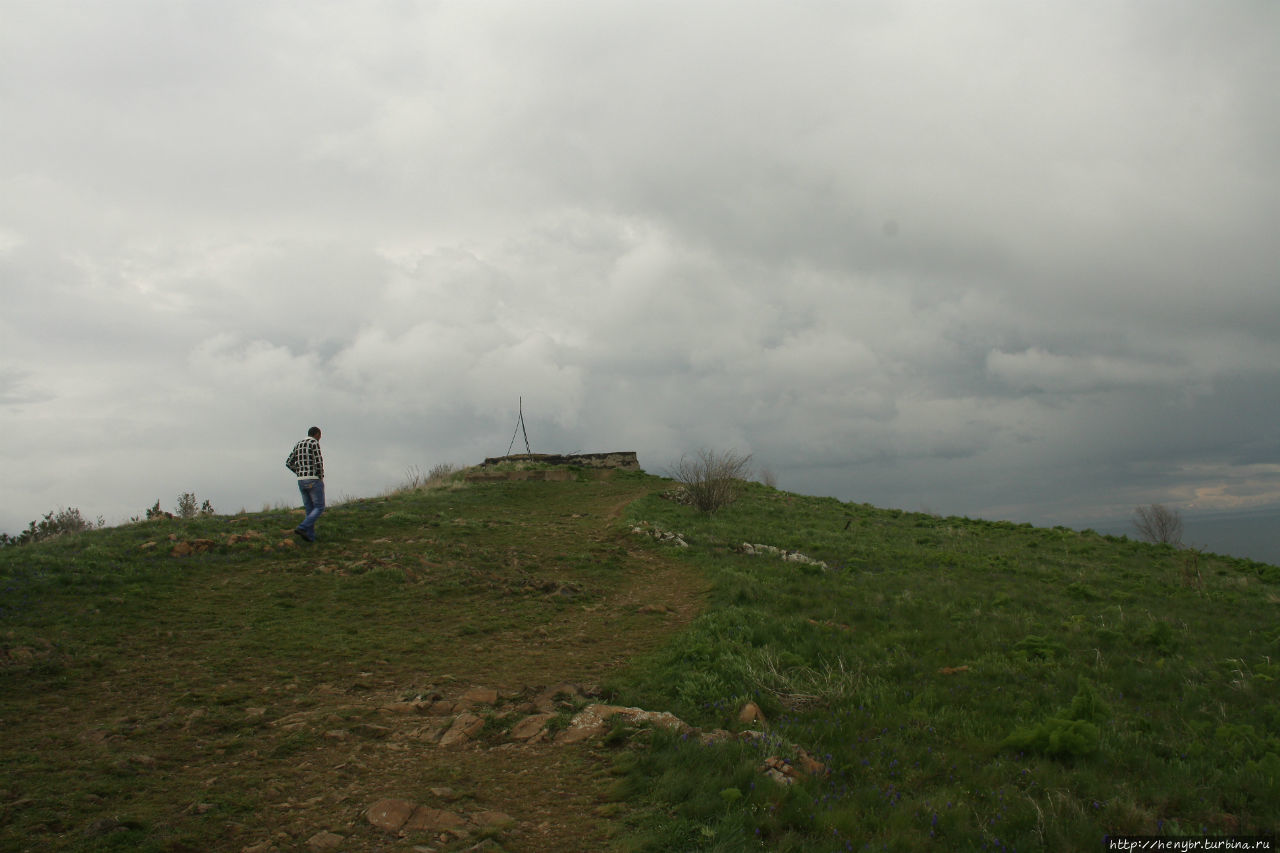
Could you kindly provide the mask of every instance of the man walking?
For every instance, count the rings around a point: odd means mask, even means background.
[[[303,520],[293,532],[309,542],[316,541],[315,523],[325,509],[323,460],[319,443],[322,431],[313,425],[308,432],[308,437],[298,442],[293,448],[285,463],[287,468],[296,475],[306,514]]]

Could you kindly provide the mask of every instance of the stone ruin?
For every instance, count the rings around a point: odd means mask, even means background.
[[[637,471],[641,470],[636,453],[628,451],[561,455],[559,454],[519,454],[486,458],[481,467],[485,468],[499,465],[503,463],[515,463],[526,462],[553,465],[561,465],[592,468],[602,468]]]
[[[567,481],[576,479],[574,472],[565,469],[571,467],[591,469],[597,477],[604,478],[616,471],[641,471],[636,452],[612,452],[576,454],[519,454],[486,458],[477,470],[467,474],[465,479],[469,482],[528,480],[539,481]],[[526,464],[561,467],[519,468]]]

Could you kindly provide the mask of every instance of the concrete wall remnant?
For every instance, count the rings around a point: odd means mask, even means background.
[[[485,468],[505,463],[532,463],[550,465],[559,465],[590,468],[602,468],[641,471],[636,452],[608,452],[564,455],[554,454],[517,454],[500,457],[486,458],[481,467]]]

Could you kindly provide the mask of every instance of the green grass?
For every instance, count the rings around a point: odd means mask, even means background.
[[[629,518],[683,533],[693,547],[678,554],[710,575],[715,586],[711,608],[661,654],[613,682],[624,701],[670,709],[703,728],[738,728],[735,713],[749,699],[765,709],[771,734],[820,758],[832,772],[786,789],[748,772],[769,750],[735,744],[707,748],[694,739],[659,739],[652,753],[618,770],[652,806],[638,849],[737,849],[743,838],[783,850],[952,849],[1099,849],[1105,835],[1272,832],[1280,817],[1280,627],[1280,572],[1252,561],[1201,555],[1201,585],[1185,581],[1183,552],[1085,532],[902,513],[752,487],[737,503],[709,517],[653,496],[629,507]],[[772,544],[828,562],[829,570],[734,551],[743,542]],[[714,795],[726,789],[742,793],[726,802]],[[657,780],[646,796],[642,779]]]
[[[634,473],[606,481],[494,483],[457,489],[411,490],[344,503],[321,518],[319,545],[280,545],[298,518],[295,511],[142,522],[0,551],[0,849],[103,850],[236,850],[284,832],[297,847],[317,828],[338,827],[352,850],[382,849],[387,840],[359,820],[360,808],[380,796],[461,784],[480,792],[495,773],[480,753],[388,752],[368,696],[394,701],[456,686],[602,681],[609,701],[675,713],[696,727],[736,729],[741,705],[754,700],[767,715],[768,740],[705,744],[696,736],[616,726],[556,783],[591,785],[597,757],[611,764],[612,784],[586,789],[601,815],[625,827],[613,843],[629,850],[1097,850],[1107,834],[1272,833],[1280,822],[1280,569],[1254,562],[1185,552],[1087,532],[906,513],[750,486],[737,502],[709,517],[659,497],[670,482]],[[658,567],[700,613],[680,632],[640,607],[663,593],[649,577]],[[758,772],[768,756],[796,759],[801,749],[831,772],[783,787]],[[770,544],[826,562],[828,568],[739,552],[742,542]],[[680,549],[628,532],[641,521],[683,534],[690,548]],[[489,718],[482,740],[492,747],[518,715],[507,711]],[[280,816],[333,795],[325,814],[290,823]],[[176,541],[211,540],[204,553],[171,557]],[[538,849],[503,834],[502,850]],[[509,798],[543,786],[504,787]],[[599,849],[600,838],[583,834],[583,849]],[[587,820],[569,807],[556,820]]]

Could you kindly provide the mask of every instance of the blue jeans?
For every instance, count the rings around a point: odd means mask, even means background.
[[[324,484],[322,480],[299,480],[298,483],[303,502],[306,515],[302,522],[296,527],[311,541],[316,541],[315,524],[325,508]]]

